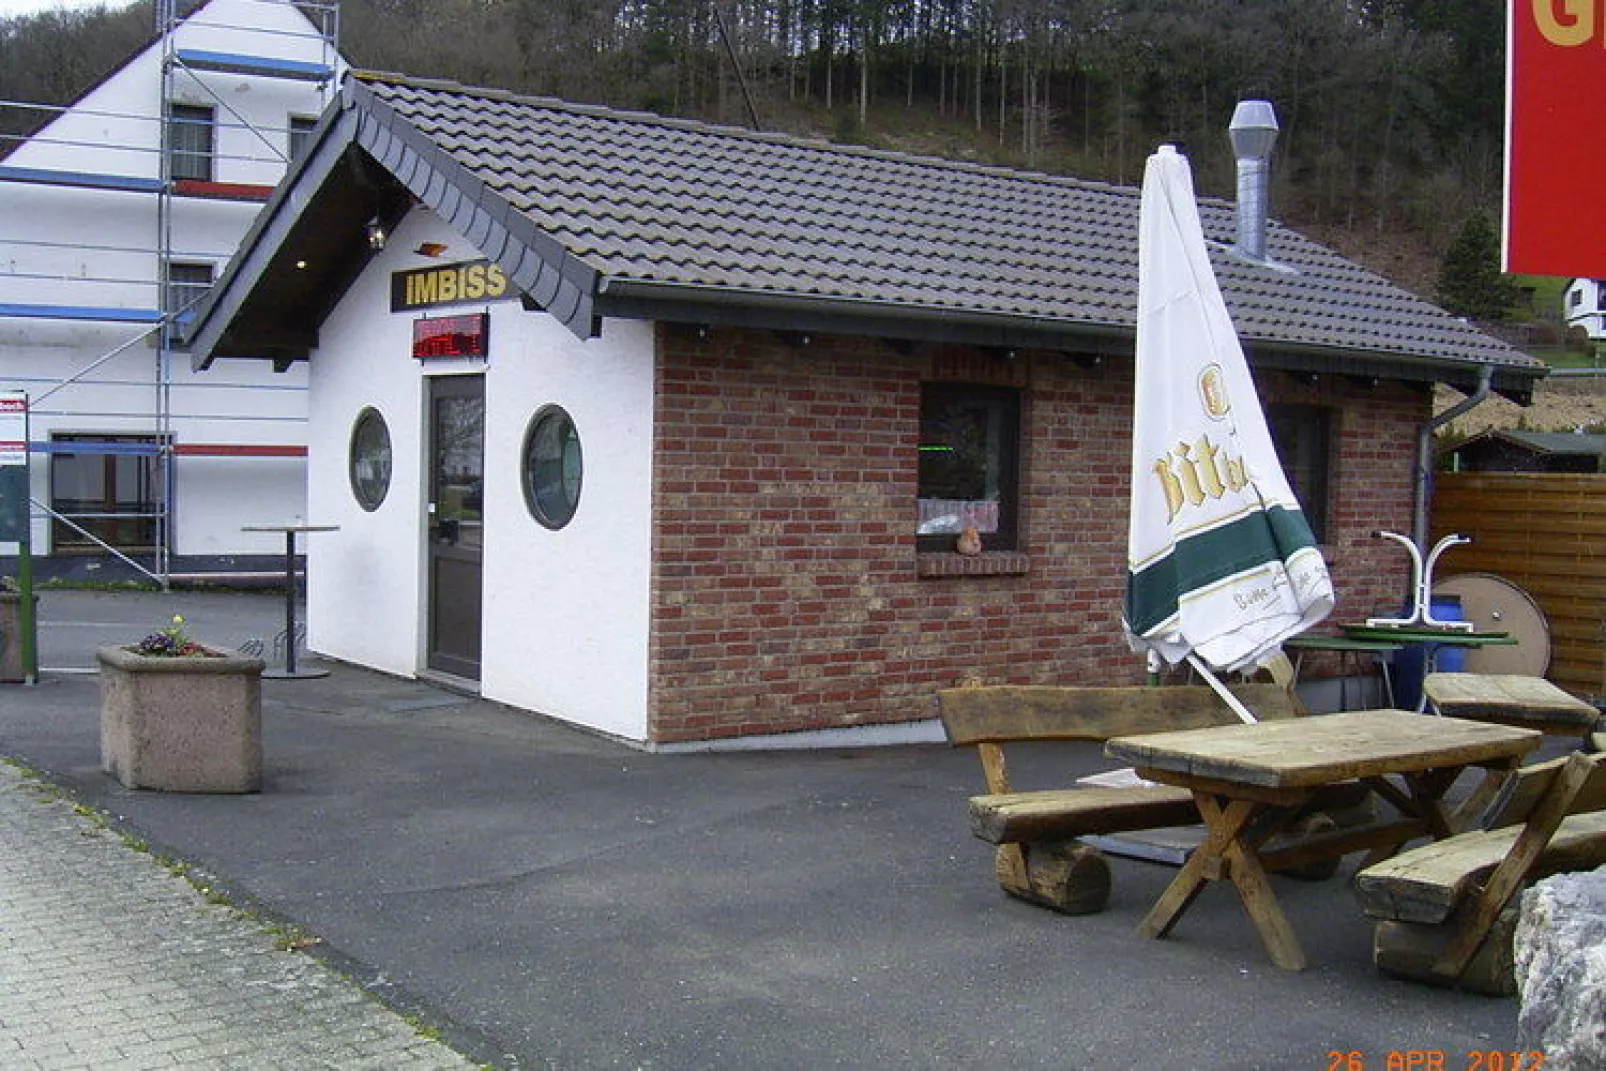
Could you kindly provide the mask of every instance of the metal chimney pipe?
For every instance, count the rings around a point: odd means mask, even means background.
[[[1279,129],[1272,103],[1261,100],[1244,100],[1237,104],[1229,128],[1229,134],[1237,163],[1237,249],[1242,256],[1257,261],[1265,261],[1268,229],[1271,154]]]

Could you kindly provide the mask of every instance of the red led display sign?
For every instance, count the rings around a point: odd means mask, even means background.
[[[465,358],[484,359],[488,358],[488,312],[465,315],[419,319],[414,322],[412,356],[418,360]]]
[[[1606,230],[1600,210],[1600,177],[1606,170],[1606,110],[1602,106],[1606,75],[1606,0],[1508,0],[1508,83],[1505,270],[1552,276],[1606,278]]]

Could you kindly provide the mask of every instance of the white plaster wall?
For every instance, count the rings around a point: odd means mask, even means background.
[[[646,739],[651,536],[650,526],[653,363],[652,325],[633,321],[607,321],[602,338],[582,342],[549,316],[519,313],[499,342],[495,333],[488,380],[485,637],[482,691],[486,697],[636,740]],[[565,528],[553,532],[537,522],[526,507],[521,482],[521,459],[526,431],[537,411],[551,403],[565,408],[579,433],[583,460],[581,495],[576,515]]]
[[[151,310],[157,307],[158,202],[155,195],[0,182],[0,303]],[[25,390],[36,399],[30,435],[40,442],[59,432],[150,435],[156,431],[156,351],[146,338],[77,379],[90,365],[145,331],[127,324],[0,317],[0,387]],[[155,44],[126,63],[7,158],[6,166],[155,178],[160,169],[161,49]],[[275,553],[283,546],[274,536],[240,532],[242,525],[281,522],[306,512],[304,467],[300,459],[181,457],[175,462],[174,550],[180,554]],[[173,433],[178,444],[302,446],[306,429],[306,369],[299,366],[278,374],[265,362],[218,361],[208,373],[193,375],[180,354],[172,374]],[[184,74],[175,89],[178,99],[217,108],[217,180],[269,186],[283,175],[288,116],[316,116],[334,90],[299,81],[203,73],[216,98]],[[175,31],[175,47],[342,65],[290,3],[213,0]],[[223,267],[260,207],[257,203],[173,197],[172,248],[174,259]],[[31,492],[49,501],[48,458],[34,457]],[[32,528],[35,553],[49,553],[48,524],[40,520]]]
[[[647,727],[647,649],[649,614],[653,349],[651,325],[610,321],[601,339],[581,341],[545,314],[525,311],[517,301],[491,304],[491,360],[456,369],[437,364],[421,367],[410,359],[411,325],[416,316],[471,311],[472,305],[423,313],[389,313],[389,273],[432,263],[410,252],[422,241],[445,242],[449,249],[435,264],[472,260],[481,255],[425,209],[407,218],[325,323],[312,361],[308,520],[340,525],[340,532],[308,536],[310,645],[319,652],[383,670],[411,674],[426,664],[424,375],[483,370],[487,397],[482,693],[485,697],[631,739],[645,739]],[[579,429],[585,464],[577,516],[562,531],[549,531],[530,517],[519,481],[525,429],[536,412],[547,404],[563,405]],[[389,424],[395,461],[391,490],[379,510],[366,514],[354,502],[346,472],[351,425],[365,405],[380,409]]]
[[[308,564],[307,605],[309,648],[348,661],[406,677],[420,669],[425,630],[422,573],[424,526],[423,396],[420,369],[411,358],[411,316],[389,314],[389,272],[416,264],[406,251],[424,239],[404,222],[383,253],[376,256],[319,329],[319,346],[310,360],[308,450],[308,522],[337,525],[339,531],[302,536]],[[375,512],[363,511],[351,493],[347,465],[352,426],[365,406],[378,410],[386,421],[392,445],[393,468],[390,490]]]

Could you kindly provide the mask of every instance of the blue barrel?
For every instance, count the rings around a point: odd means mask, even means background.
[[[1425,673],[1427,646],[1419,644],[1407,644],[1392,656],[1392,683],[1397,707],[1409,710],[1416,708],[1421,700],[1421,688]],[[1437,621],[1465,621],[1460,597],[1456,595],[1433,595],[1430,601],[1431,615]],[[1465,667],[1467,648],[1441,646],[1436,649],[1435,669],[1440,672],[1461,672]],[[1403,612],[1408,615],[1413,607],[1407,606]]]

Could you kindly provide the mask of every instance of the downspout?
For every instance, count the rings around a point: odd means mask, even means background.
[[[1433,470],[1433,436],[1436,431],[1487,398],[1490,394],[1493,368],[1486,364],[1480,368],[1478,384],[1474,392],[1459,403],[1428,421],[1419,429],[1417,443],[1417,470],[1414,490],[1412,536],[1415,546],[1426,549],[1428,536],[1429,491]]]

